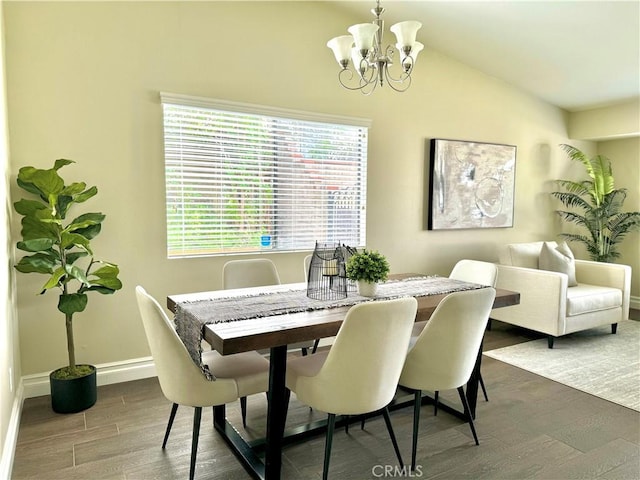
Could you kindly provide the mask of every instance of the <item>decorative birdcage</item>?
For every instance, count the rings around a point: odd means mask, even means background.
[[[319,300],[335,300],[342,299],[347,297],[347,284],[345,264],[343,253],[343,249],[339,243],[333,244],[320,244],[316,242],[315,248],[310,263],[307,282],[307,297]]]

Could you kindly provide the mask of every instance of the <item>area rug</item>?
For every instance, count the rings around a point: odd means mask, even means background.
[[[630,320],[619,323],[616,336],[610,333],[610,326],[596,328],[557,338],[553,349],[548,348],[546,338],[484,352],[485,355],[563,384],[640,412],[640,322]]]

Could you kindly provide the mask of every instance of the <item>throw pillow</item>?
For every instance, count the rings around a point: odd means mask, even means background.
[[[575,272],[575,260],[572,252],[566,242],[562,242],[555,247],[548,242],[544,242],[539,257],[539,268],[543,270],[553,271],[568,274],[568,287],[579,285],[577,284]]]

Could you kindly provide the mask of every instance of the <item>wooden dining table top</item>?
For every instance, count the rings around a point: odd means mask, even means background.
[[[345,306],[325,309],[260,317],[258,321],[251,319],[209,324],[204,326],[204,339],[216,350],[223,355],[270,348],[279,345],[283,345],[335,336],[339,329],[349,307]],[[296,286],[301,287],[305,284],[288,284],[246,289],[224,290],[173,295],[167,296],[167,307],[175,313],[177,303],[200,301],[205,299],[215,301],[216,297],[220,298],[277,291]],[[439,303],[447,294],[417,296],[418,306],[416,321],[428,320]],[[518,304],[520,297],[519,293],[503,289],[497,289],[496,296],[493,307],[497,308]],[[408,278],[419,274],[398,274],[389,276],[392,279]]]

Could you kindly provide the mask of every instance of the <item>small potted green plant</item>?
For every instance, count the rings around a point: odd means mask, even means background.
[[[22,240],[17,243],[17,248],[28,253],[14,266],[21,273],[40,273],[48,277],[39,293],[43,294],[54,287],[60,290],[57,309],[64,314],[69,364],[50,373],[52,408],[59,413],[72,413],[91,407],[97,400],[96,370],[93,365],[76,365],[73,330],[73,315],[84,311],[87,305],[89,292],[111,294],[122,288],[117,265],[95,259],[90,242],[101,230],[101,224],[105,217],[102,213],[85,213],[68,221],[66,216],[72,206],[83,203],[97,194],[98,189],[94,186],[88,188],[84,182],[76,182],[66,185],[58,173],[59,168],[75,162],[59,158],[51,169],[39,169],[29,166],[20,169],[17,178],[17,185],[33,195],[33,199],[22,199],[14,203],[15,211],[22,216]]]
[[[358,293],[362,296],[371,297],[375,297],[377,289],[377,283],[386,279],[390,269],[387,259],[377,251],[364,249],[362,252],[357,252],[351,255],[346,265],[346,274],[349,279],[357,282],[358,288]]]

